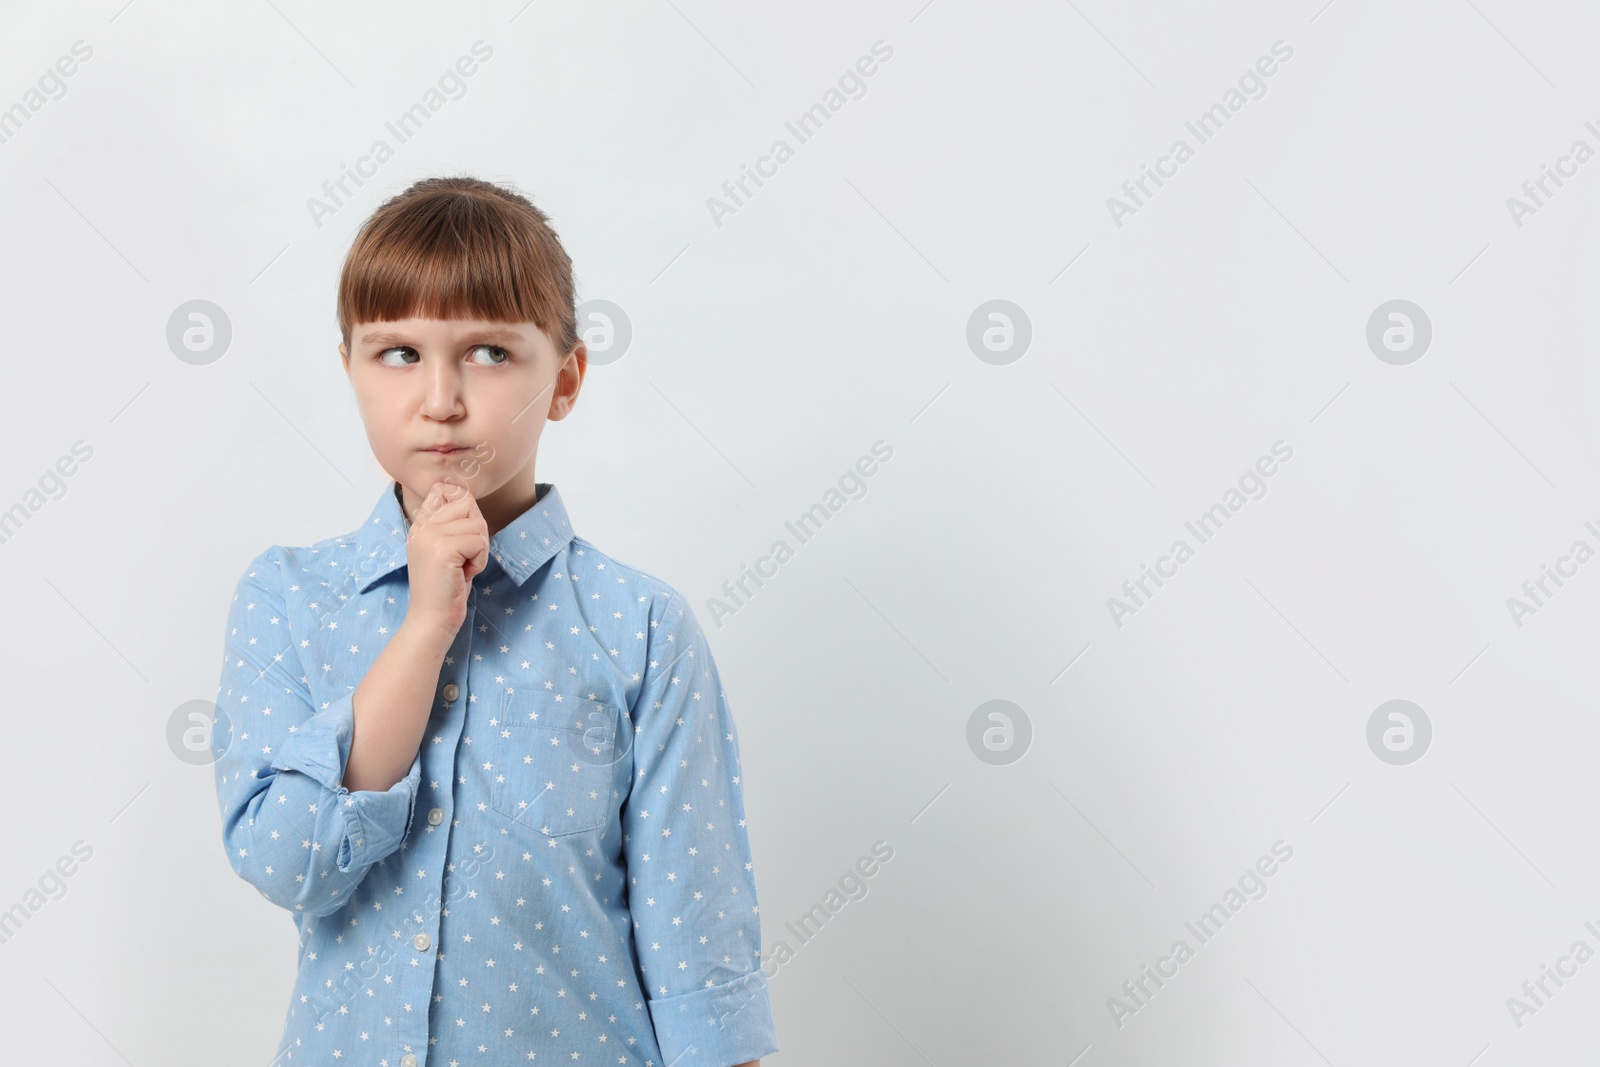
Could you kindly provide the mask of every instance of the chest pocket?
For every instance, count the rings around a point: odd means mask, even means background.
[[[505,693],[493,742],[496,764],[489,785],[489,805],[505,818],[548,837],[558,838],[602,828],[610,819],[621,709],[604,701],[586,700],[564,705],[553,704],[543,692]]]

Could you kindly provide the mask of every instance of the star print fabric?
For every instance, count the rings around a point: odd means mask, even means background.
[[[409,591],[405,547],[409,526],[392,481],[359,530],[305,547],[270,547],[245,568],[230,607],[213,739],[215,780],[228,862],[269,901],[291,913],[299,934],[298,970],[274,1066],[449,1067],[533,1064],[730,1067],[777,1051],[746,825],[736,729],[705,636],[689,604],[672,586],[608,556],[575,534],[556,486],[540,482],[538,502],[491,538],[489,565],[473,580],[466,620],[446,655],[419,752],[405,776],[387,791],[348,790],[341,784],[353,734],[353,692],[405,616]]]

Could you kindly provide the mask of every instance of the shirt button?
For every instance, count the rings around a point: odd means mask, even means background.
[[[401,1067],[417,1067],[418,1062],[415,1056],[408,1053],[401,1057],[400,1062]]]
[[[449,683],[444,688],[443,693],[444,699],[448,702],[453,702],[459,697],[459,687],[454,683]]]
[[[413,943],[417,950],[424,951],[430,947],[431,940],[427,934],[423,933],[419,933],[414,936]]]
[[[442,809],[436,807],[427,812],[427,821],[432,825],[436,826],[442,823],[444,816]]]

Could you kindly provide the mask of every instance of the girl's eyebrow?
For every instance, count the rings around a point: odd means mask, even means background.
[[[526,338],[517,331],[504,329],[485,329],[473,331],[459,339],[459,343],[499,343],[526,343]],[[386,345],[405,344],[409,345],[414,343],[407,335],[391,332],[375,332],[364,335],[361,339],[362,344],[382,344]]]

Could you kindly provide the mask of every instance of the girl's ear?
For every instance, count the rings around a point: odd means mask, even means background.
[[[575,404],[587,366],[587,351],[584,342],[579,342],[566,356],[558,369],[549,419],[556,420],[565,418]]]

